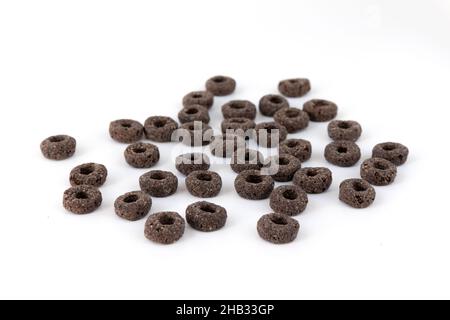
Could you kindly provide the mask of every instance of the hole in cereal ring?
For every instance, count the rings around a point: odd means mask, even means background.
[[[162,128],[163,127],[168,123],[164,120],[158,120],[154,121],[154,126],[158,128]]]
[[[88,199],[88,195],[87,193],[83,191],[80,191],[76,193],[75,196],[76,199]]]
[[[197,180],[209,182],[210,181],[212,181],[212,176],[210,174],[206,173],[201,173],[199,174],[198,174],[196,178],[197,178]]]
[[[237,101],[230,103],[230,107],[234,109],[242,109],[246,106],[242,103]]]
[[[299,142],[294,140],[291,140],[286,143],[286,144],[288,148],[294,148],[298,146],[299,144]]]
[[[339,153],[347,153],[348,149],[345,147],[341,147],[343,146],[339,147],[338,146],[337,151]]]
[[[359,181],[355,181],[353,184],[353,189],[358,192],[362,192],[367,190],[368,188],[363,183]]]
[[[65,137],[63,136],[52,136],[54,137],[50,137],[48,140],[52,143],[56,143],[61,142],[65,140]]]
[[[124,122],[120,124],[122,125],[121,126],[124,128],[131,128],[132,125],[130,124],[132,123]]]
[[[308,171],[307,169],[306,175],[309,177],[313,177],[317,175],[318,173],[317,171],[313,169],[309,169]]]
[[[79,171],[80,173],[80,174],[84,175],[88,175],[94,172],[94,167],[92,166],[83,166],[85,167],[81,167]]]
[[[272,96],[269,101],[274,104],[279,104],[283,103],[283,99],[280,97],[276,96]]]
[[[351,124],[350,123],[345,121],[342,121],[338,123],[338,127],[341,129],[347,129],[351,128]]]
[[[287,225],[288,223],[286,219],[284,217],[280,216],[276,215],[278,216],[273,216],[269,219],[275,224],[280,225]]]
[[[387,170],[388,168],[388,166],[384,163],[380,162],[376,162],[373,164],[374,168],[375,168],[379,170]]]
[[[146,148],[142,147],[136,147],[131,150],[135,153],[139,153],[138,154],[146,152]]]
[[[254,184],[258,184],[262,182],[263,180],[263,178],[259,175],[250,175],[246,178],[246,182]]]
[[[192,115],[195,114],[196,114],[200,111],[196,108],[189,108],[186,110],[186,114]]]
[[[288,118],[295,118],[299,116],[300,115],[300,111],[298,110],[293,109],[289,109],[285,111],[287,112],[285,113]]]
[[[216,209],[211,205],[205,204],[201,206],[200,209],[201,210],[204,212],[211,213],[215,213],[216,211]]]
[[[156,180],[160,181],[165,179],[166,177],[166,175],[164,173],[160,172],[155,172],[150,175],[150,179],[155,180]]]
[[[215,76],[212,80],[214,81],[212,82],[220,83],[225,82],[226,79],[224,78],[226,77],[218,76],[216,78]]]
[[[292,84],[294,84],[298,83],[298,80],[296,79],[290,79],[288,82]]]
[[[128,203],[132,203],[136,202],[139,198],[137,195],[130,195],[126,197],[123,200],[123,202]]]
[[[289,189],[283,192],[283,196],[284,198],[289,200],[293,200],[297,199],[298,195],[294,190],[289,190]]]
[[[159,222],[163,225],[173,225],[175,223],[175,219],[172,217],[168,215],[163,215],[159,218]]]
[[[192,98],[197,99],[199,99],[203,97],[203,94],[199,93],[194,93],[192,96]]]
[[[314,103],[314,107],[321,107],[329,105],[329,102],[325,100],[316,100]]]
[[[391,151],[396,149],[396,145],[394,144],[387,144],[382,147],[383,149],[383,150],[387,151]]]
[[[288,158],[284,157],[279,157],[278,161],[279,165],[284,166],[286,166],[290,164],[290,160]]]

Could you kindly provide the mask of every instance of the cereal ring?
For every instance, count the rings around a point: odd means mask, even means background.
[[[324,122],[329,121],[336,117],[337,113],[337,105],[333,102],[321,99],[314,99],[307,102],[303,105],[303,110],[308,113],[311,121],[318,122]]]
[[[229,102],[222,106],[222,114],[225,119],[236,118],[246,118],[251,120],[255,120],[257,111],[255,104],[247,100],[234,100]]]
[[[301,213],[305,210],[308,203],[308,197],[305,191],[303,191],[300,187],[292,185],[285,185],[277,188],[273,191],[270,197],[270,206],[274,212],[284,214],[291,216],[297,215]]]
[[[275,122],[282,126],[286,128],[288,133],[294,133],[304,129],[308,126],[309,122],[309,116],[306,112],[296,108],[285,108],[280,110],[274,114],[274,118]]]
[[[124,219],[131,221],[136,221],[145,217],[149,212],[151,208],[152,204],[151,197],[147,194],[141,191],[134,191],[125,194],[117,198],[114,204],[115,211],[118,216]]]
[[[243,137],[247,139],[254,136],[254,128],[256,127],[256,123],[252,120],[245,118],[230,118],[224,120],[221,125],[222,133],[225,134],[229,134],[238,135]]]
[[[91,213],[101,206],[102,200],[102,195],[100,191],[96,188],[92,186],[84,185],[69,188],[64,192],[63,201],[63,205],[65,209],[75,214],[86,214]]]
[[[193,91],[195,92],[191,92],[184,96],[183,101],[183,106],[186,107],[193,105],[200,105],[205,107],[209,109],[210,108],[212,107],[214,100],[214,96],[211,92],[207,91]]]
[[[296,157],[286,154],[285,155],[273,156],[267,159],[265,164],[265,168],[270,171],[270,173],[273,179],[278,182],[285,182],[292,181],[294,175],[301,167],[301,162]]]
[[[209,123],[210,119],[209,113],[207,108],[203,106],[199,105],[190,105],[192,106],[184,107],[178,114],[178,118],[181,124],[190,122],[199,121],[205,123],[205,124]]]
[[[190,205],[186,210],[186,220],[189,225],[196,230],[207,232],[215,231],[221,229],[225,225],[227,218],[227,212],[225,208],[209,202],[202,201]]]
[[[406,162],[408,157],[409,151],[407,147],[399,143],[387,142],[381,143],[376,145],[373,149],[372,153],[372,157],[377,158],[382,158],[387,160],[398,166],[402,165]]]
[[[101,164],[91,163],[88,163],[77,166],[70,172],[70,178],[69,178],[71,186],[84,185],[90,185],[96,187],[102,186],[105,182],[108,174],[107,170],[105,166]]]
[[[135,143],[127,147],[124,153],[125,158],[127,163],[131,166],[137,168],[149,168],[155,165],[160,159],[160,155],[158,147],[152,144],[148,143]]]
[[[256,132],[256,136],[257,142],[260,146],[264,147],[269,148],[277,147],[281,141],[286,140],[287,136],[287,131],[285,127],[278,124],[274,122],[266,122],[257,124],[255,128]]]
[[[271,176],[266,175],[262,175],[260,171],[256,170],[247,170],[239,173],[234,182],[236,192],[243,198],[251,200],[260,200],[269,198],[270,195],[274,188],[274,182]]]
[[[337,166],[344,167],[350,167],[356,164],[360,160],[361,156],[361,152],[359,147],[354,142],[350,141],[336,141],[327,145],[325,149],[324,155],[326,160],[331,163]]]
[[[279,95],[275,95],[271,94],[265,96],[261,98],[259,104],[259,108],[261,113],[266,116],[271,117],[278,111],[284,108],[289,108],[289,102],[283,97]]]
[[[212,141],[210,145],[210,149],[212,154],[217,157],[227,158],[231,157],[234,152],[238,149],[246,147],[245,139],[241,136],[235,135],[222,135],[220,136],[215,136]]]
[[[347,121],[339,120],[333,120],[328,125],[328,134],[331,139],[336,141],[343,140],[353,141],[354,142],[358,140],[362,133],[362,129],[359,123],[355,121],[345,120]]]
[[[305,162],[311,158],[312,150],[312,146],[310,142],[306,140],[300,139],[289,139],[282,142],[279,147],[279,154],[282,155],[286,154],[294,156],[300,160],[301,162]]]
[[[144,128],[142,124],[136,121],[128,119],[122,119],[116,120],[111,122],[109,128],[109,133],[112,139],[119,142],[124,143],[131,143],[139,141],[142,137],[144,133]]]
[[[257,231],[261,238],[272,243],[277,244],[286,244],[294,241],[297,237],[299,230],[300,226],[298,222],[294,219],[286,215],[276,213],[272,213],[262,216],[257,223]]]
[[[189,193],[196,197],[205,198],[211,198],[216,196],[220,193],[222,186],[222,180],[219,174],[215,172],[209,171],[194,171],[188,175],[185,181],[187,189]]]
[[[49,137],[40,143],[40,147],[41,151],[45,158],[53,160],[64,160],[70,158],[75,153],[76,147],[76,140],[68,135],[58,135]]]
[[[205,154],[201,153],[187,153],[189,154],[184,154],[177,157],[175,163],[176,161],[176,167],[178,171],[184,175],[188,175],[194,171],[205,171],[209,170],[210,166],[210,161],[209,157]]]
[[[171,118],[159,116],[150,117],[145,121],[144,126],[144,130],[146,138],[153,141],[158,142],[168,142],[172,141],[172,134],[177,130],[178,126],[177,122]]]
[[[190,146],[194,147],[201,146],[205,146],[210,144],[213,138],[214,134],[213,129],[208,125],[198,121],[194,122],[190,122],[182,124],[181,128],[177,131],[176,138],[184,144]]]
[[[205,84],[207,91],[211,92],[213,95],[218,96],[224,96],[232,94],[235,90],[236,86],[236,81],[233,79],[229,77],[223,76],[217,76],[210,78]]]
[[[294,98],[297,97],[301,97],[307,94],[311,89],[311,85],[309,80],[305,78],[296,78],[294,79],[289,79],[281,81],[280,82],[278,86],[279,92],[285,96]]]
[[[231,167],[234,172],[239,173],[243,171],[250,170],[259,170],[263,167],[264,158],[262,154],[258,151],[245,148],[236,150],[233,154],[231,162]]]
[[[327,168],[319,167],[314,168],[304,168],[297,171],[294,176],[293,183],[298,186],[302,188],[306,192],[312,194],[317,194],[322,193],[329,189],[331,185],[332,181],[332,172]]]
[[[165,171],[157,170],[153,170],[142,175],[139,179],[139,183],[142,191],[143,191],[154,197],[167,197],[174,194],[177,190],[178,186],[178,179],[173,173]]]
[[[366,160],[361,164],[360,173],[362,178],[370,183],[370,184],[378,186],[385,186],[393,183],[396,177],[397,173],[397,167],[391,162],[382,158],[372,158],[367,160]]]
[[[161,212],[150,215],[146,222],[145,227],[144,233],[146,238],[154,242],[162,244],[171,244],[179,240],[183,236],[185,228],[185,221],[178,213],[174,212]]]
[[[366,181],[361,179],[349,179],[343,181],[340,185],[339,199],[350,206],[356,208],[366,208],[374,202],[376,195],[375,189]]]

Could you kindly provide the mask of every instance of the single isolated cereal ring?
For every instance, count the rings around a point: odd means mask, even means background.
[[[53,160],[64,160],[70,158],[75,153],[76,147],[76,140],[68,135],[58,135],[49,137],[40,143],[40,147],[41,151],[45,158]]]
[[[270,171],[270,173],[274,181],[281,182],[285,182],[292,181],[295,173],[301,168],[301,164],[300,160],[293,156],[292,155],[284,154],[285,155],[273,156],[268,159],[265,164],[265,168]]]
[[[350,206],[356,208],[366,208],[374,202],[376,195],[375,189],[366,181],[362,179],[348,179],[343,181],[340,185],[339,199]]]
[[[210,149],[212,154],[217,157],[230,158],[235,151],[241,148],[245,148],[246,144],[245,140],[242,136],[234,135],[222,135],[220,136],[215,136],[212,141],[210,145]]]
[[[328,134],[331,139],[337,141],[342,140],[346,140],[355,142],[359,139],[362,133],[362,129],[359,123],[355,121],[347,120],[332,120],[328,125]]]
[[[254,130],[257,124],[252,120],[245,118],[230,118],[224,120],[221,125],[222,133],[225,134],[232,134],[244,137],[246,139],[254,136]]]
[[[305,78],[293,78],[295,79],[290,79],[284,80],[279,83],[278,88],[281,94],[285,96],[294,98],[297,97],[301,97],[307,94],[311,89],[311,85],[309,80]]]
[[[312,194],[317,194],[322,193],[328,190],[331,185],[332,181],[332,172],[327,168],[321,167],[317,167],[313,168],[311,167],[309,168],[303,168],[297,171],[294,176],[293,181],[294,184],[302,188],[306,192]]]
[[[259,108],[261,113],[266,116],[271,117],[278,111],[285,108],[289,108],[289,102],[283,97],[279,95],[270,94],[262,97],[259,102]]]
[[[203,106],[199,105],[190,105],[192,106],[184,107],[178,114],[178,118],[181,124],[190,122],[199,121],[205,123],[205,124],[209,123],[210,119],[209,113],[207,108]]]
[[[291,155],[297,158],[303,163],[311,158],[312,150],[312,146],[310,142],[306,140],[300,139],[289,139],[282,142],[279,147],[279,154],[282,155],[286,154]]]
[[[255,150],[244,148],[236,150],[233,154],[230,166],[234,172],[239,173],[243,171],[250,170],[260,170],[263,166],[264,162],[264,158],[262,154]]]
[[[397,173],[397,167],[391,162],[382,158],[373,158],[365,160],[361,165],[360,172],[362,178],[370,183],[370,184],[378,186],[385,186],[393,183],[396,177]]]
[[[145,227],[144,233],[146,238],[154,242],[162,244],[171,244],[176,242],[183,236],[185,228],[185,222],[183,218],[176,212],[161,212],[150,215],[146,222]]]
[[[104,165],[95,163],[87,163],[78,166],[73,169],[70,173],[70,178],[69,178],[71,186],[84,185],[90,185],[96,187],[100,187],[105,183],[108,173],[107,169]]]
[[[377,158],[382,158],[387,160],[398,166],[402,165],[406,162],[408,157],[409,151],[407,147],[399,143],[390,142],[381,143],[376,145],[373,149],[372,153],[372,157]]]
[[[217,196],[220,192],[222,188],[222,180],[219,174],[215,172],[209,171],[194,171],[189,174],[185,180],[186,186],[190,194],[196,197],[205,198],[211,198]]]
[[[167,197],[174,194],[177,190],[178,186],[178,179],[173,173],[166,171],[157,170],[153,170],[142,175],[139,179],[141,190],[145,192],[154,197]]]
[[[205,107],[209,109],[210,108],[212,107],[214,100],[214,96],[211,92],[207,91],[193,91],[195,92],[191,92],[184,96],[183,101],[183,106],[185,107],[193,105],[200,105]]]
[[[227,103],[222,106],[222,114],[225,119],[234,118],[246,118],[251,120],[255,120],[257,111],[255,104],[247,100],[234,100]]]
[[[232,94],[235,90],[236,86],[236,81],[230,77],[222,76],[219,75],[211,78],[206,82],[205,87],[206,85],[206,90],[212,93],[213,95],[218,96],[224,96]]]
[[[181,128],[177,131],[176,138],[184,144],[190,146],[194,147],[201,146],[205,146],[210,144],[213,138],[214,134],[213,129],[208,125],[198,121],[190,122],[182,124]]]
[[[308,203],[308,197],[305,191],[299,187],[294,185],[285,185],[277,188],[273,191],[270,197],[270,206],[274,212],[284,214],[291,216],[297,215],[301,213],[305,210]]]
[[[258,145],[263,147],[270,148],[277,147],[281,141],[286,140],[287,136],[287,131],[285,127],[280,125],[275,122],[265,122],[257,124],[255,128],[256,132],[256,137]]]
[[[85,185],[75,186],[68,189],[64,192],[63,201],[63,205],[65,209],[75,214],[86,214],[91,213],[101,206],[102,200],[102,194],[96,187]]]
[[[282,126],[286,128],[288,133],[294,133],[304,129],[308,126],[309,122],[309,115],[304,111],[297,108],[286,108],[282,109],[275,113],[274,118],[275,122]]]
[[[337,113],[337,105],[333,102],[321,99],[314,99],[307,102],[303,105],[303,110],[308,113],[311,121],[318,122],[324,122],[329,121],[336,117]]]
[[[277,244],[286,244],[294,241],[297,237],[299,230],[300,226],[298,222],[294,219],[286,215],[277,213],[273,213],[262,216],[257,223],[257,231],[261,238],[272,243]]]
[[[122,119],[116,120],[111,122],[109,128],[109,133],[112,139],[119,142],[124,143],[131,143],[139,141],[142,137],[144,133],[144,128],[142,124],[134,120],[128,119]]]
[[[210,161],[209,157],[205,154],[201,153],[189,153],[178,156],[175,161],[177,170],[184,175],[188,175],[194,171],[205,171],[209,170],[210,166]]]
[[[356,164],[360,160],[361,156],[361,152],[359,147],[354,142],[350,141],[334,141],[326,146],[324,154],[326,160],[331,163],[337,166],[344,167],[350,167]]]
[[[147,139],[157,142],[168,142],[172,141],[172,135],[178,128],[178,123],[174,120],[172,118],[160,116],[156,116],[154,117],[150,117],[145,121],[144,126],[144,131]]]
[[[221,229],[225,225],[227,218],[227,213],[226,209],[213,203],[202,201],[190,205],[186,210],[186,220],[189,225],[196,230],[206,232],[210,232],[215,231]]]
[[[137,168],[149,168],[155,165],[160,159],[160,155],[158,147],[152,144],[148,143],[135,143],[128,146],[125,151],[124,154],[127,163],[131,166]]]
[[[234,182],[236,192],[244,199],[255,200],[260,200],[269,198],[274,188],[274,182],[271,176],[261,174],[260,170],[249,170],[240,172]]]
[[[131,221],[135,221],[139,220],[143,218],[148,214],[150,210],[152,205],[152,201],[150,196],[144,192],[140,191],[134,191],[125,194],[117,198],[114,204],[115,211],[118,216],[124,219]]]

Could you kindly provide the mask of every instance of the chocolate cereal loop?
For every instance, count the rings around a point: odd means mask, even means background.
[[[213,129],[208,125],[201,122],[196,121],[192,122],[184,123],[178,131],[175,137],[184,144],[192,147],[205,146],[210,144],[213,138],[214,134]]]
[[[396,177],[397,173],[397,167],[391,162],[382,158],[373,158],[365,160],[361,165],[360,172],[362,178],[370,183],[370,184],[378,186],[385,186],[393,183]]]
[[[242,136],[234,135],[230,135],[224,134],[226,135],[216,136],[214,137],[210,145],[210,149],[212,154],[217,157],[230,158],[234,152],[238,149],[247,147],[245,140]]]
[[[69,188],[64,192],[63,201],[63,205],[65,209],[75,214],[86,214],[91,213],[101,206],[102,200],[102,195],[100,191],[96,188],[92,186],[84,185]]]
[[[298,234],[300,226],[298,222],[294,219],[286,215],[277,213],[273,213],[262,216],[257,223],[257,231],[261,238],[274,244],[286,244],[291,242],[295,240]]]
[[[216,196],[220,193],[222,186],[222,180],[220,176],[216,172],[208,171],[194,171],[188,175],[185,181],[187,189],[192,196],[203,198],[211,198]]]
[[[234,182],[236,193],[237,191],[238,195],[245,199],[254,200],[260,200],[269,198],[270,195],[274,188],[274,182],[271,176],[266,175],[262,175],[260,171],[256,170],[247,170],[239,173]]]
[[[278,88],[281,94],[285,96],[294,98],[297,97],[301,97],[307,94],[311,89],[311,85],[309,80],[305,78],[292,78],[294,79],[289,79],[281,81],[280,82],[278,86]]]
[[[235,90],[236,86],[236,81],[230,77],[224,76],[219,75],[211,78],[205,84],[207,91],[211,92],[214,96],[224,96],[232,94]]]
[[[257,111],[255,104],[249,101],[245,100],[234,100],[227,103],[222,106],[222,114],[225,119],[236,118],[246,118],[251,120],[255,120]]]
[[[305,111],[295,108],[285,108],[275,113],[274,118],[275,122],[280,125],[285,127],[288,133],[294,133],[304,129],[308,126],[309,122],[309,115]]]
[[[209,123],[210,119],[209,113],[207,108],[203,106],[199,105],[190,105],[192,106],[184,107],[180,112],[179,111],[178,118],[181,124],[191,122],[198,121],[202,122],[206,124]]]
[[[72,186],[83,185],[90,185],[96,187],[100,187],[105,183],[108,173],[106,168],[104,165],[95,163],[88,163],[77,166],[73,169],[70,173],[69,181]]]
[[[293,181],[294,184],[302,188],[306,192],[312,194],[317,194],[322,193],[328,190],[331,185],[332,181],[332,172],[328,168],[318,167],[311,167],[309,168],[303,168],[297,171],[294,176]]]
[[[321,99],[314,99],[307,102],[303,105],[303,110],[308,113],[311,121],[318,122],[324,122],[329,121],[336,117],[337,113],[337,105],[333,102]]]
[[[312,151],[312,146],[310,142],[306,140],[302,139],[289,139],[282,142],[279,147],[279,154],[282,155],[286,154],[291,155],[297,158],[302,162],[308,161],[311,157]]]
[[[354,142],[358,140],[362,133],[362,129],[359,123],[355,121],[347,120],[333,120],[328,125],[328,134],[331,139],[336,141],[343,140],[353,141]]]
[[[177,170],[181,173],[186,176],[195,171],[205,171],[209,170],[210,166],[210,161],[209,157],[205,154],[201,153],[188,153],[179,156],[176,158],[175,163]]]
[[[146,222],[145,227],[144,233],[146,238],[154,242],[162,244],[171,244],[176,242],[183,236],[185,228],[185,222],[183,218],[176,212],[161,212],[150,215]]]
[[[193,105],[200,105],[205,107],[209,109],[210,108],[212,107],[214,100],[214,96],[211,92],[207,91],[193,91],[195,92],[191,92],[184,96],[183,101],[183,106],[185,107]]]
[[[234,172],[239,173],[243,171],[250,170],[260,170],[262,167],[264,162],[264,158],[262,154],[255,150],[244,148],[239,149],[233,154],[231,162],[231,167]]]
[[[153,170],[142,175],[139,179],[139,183],[142,191],[143,191],[154,197],[167,197],[174,194],[177,190],[178,186],[178,179],[173,173],[166,171],[157,170]]]
[[[361,152],[359,147],[354,142],[348,141],[336,141],[327,145],[325,149],[324,155],[327,161],[337,166],[344,167],[350,167],[356,164],[360,160],[361,156]]]
[[[372,157],[377,158],[382,158],[387,160],[391,162],[397,166],[404,164],[407,160],[409,152],[407,147],[399,143],[388,142],[378,144],[373,148],[372,153]]]
[[[360,208],[360,209],[369,207],[373,203],[375,199],[376,195],[375,189],[366,181],[362,179],[350,179],[343,181],[340,185],[339,198],[341,201],[354,208]]]
[[[225,225],[227,218],[227,213],[226,209],[220,206],[210,202],[202,201],[190,205],[186,210],[186,220],[189,225],[194,229],[199,231],[208,232],[216,231],[220,229]]]
[[[152,144],[146,143],[136,143],[127,147],[124,153],[125,158],[127,163],[131,166],[137,168],[149,168],[155,165],[160,159],[160,155],[158,147]]]
[[[287,131],[285,127],[278,124],[274,122],[266,122],[257,124],[255,128],[256,132],[257,144],[263,147],[270,148],[277,147],[281,141],[286,140],[287,136]]]
[[[128,119],[122,119],[116,120],[111,122],[109,128],[109,133],[112,139],[118,142],[123,143],[131,143],[139,141],[143,137],[144,133],[144,128],[142,124],[134,120]]]
[[[285,154],[284,155],[274,156],[269,158],[265,165],[266,169],[271,172],[270,173],[273,179],[278,182],[285,182],[292,181],[295,173],[301,168],[301,164],[300,160],[291,155]]]
[[[252,120],[245,118],[230,118],[224,120],[221,125],[222,133],[225,134],[232,134],[236,135],[241,136],[247,139],[253,137],[254,133],[254,128],[256,127],[256,123]]]
[[[114,204],[115,211],[118,216],[124,219],[131,221],[136,221],[141,219],[145,217],[149,212],[151,208],[152,204],[151,197],[147,194],[141,191],[134,191],[125,194],[117,198]]]
[[[172,118],[160,116],[153,116],[155,117],[150,117],[145,121],[144,126],[145,135],[147,139],[157,142],[168,142],[172,141],[172,135],[178,127],[178,123],[174,120]]]
[[[264,116],[273,117],[276,112],[280,110],[285,108],[289,108],[289,102],[283,97],[279,95],[275,95],[271,94],[265,96],[260,99],[259,106],[260,111]]]
[[[41,151],[45,158],[52,160],[64,160],[70,158],[75,153],[76,147],[76,140],[68,135],[58,135],[49,137],[41,142],[40,147]]]
[[[308,197],[305,191],[299,187],[294,185],[285,185],[277,188],[273,191],[270,197],[270,206],[274,212],[284,214],[291,216],[297,215],[301,213],[305,210],[308,203]]]

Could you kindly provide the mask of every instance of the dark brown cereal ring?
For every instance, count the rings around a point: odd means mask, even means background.
[[[326,146],[324,154],[326,160],[331,163],[337,166],[344,167],[350,167],[356,164],[360,160],[361,156],[361,152],[359,147],[354,142],[350,141],[334,141]]]
[[[63,201],[63,205],[65,209],[73,213],[78,214],[86,214],[91,213],[101,206],[102,200],[102,195],[100,191],[95,187],[86,185],[82,185],[69,188],[64,192]]]
[[[77,166],[73,169],[70,173],[69,181],[72,186],[83,185],[90,185],[96,187],[100,187],[105,183],[108,173],[107,169],[104,165],[95,163],[88,163]]]
[[[396,177],[397,173],[397,167],[391,162],[382,158],[370,158],[372,159],[365,160],[362,164],[360,170],[361,177],[368,182],[373,185],[380,186],[385,186],[393,183]]]
[[[311,168],[303,168],[296,172],[294,176],[293,183],[298,186],[302,188],[306,192],[312,194],[317,194],[322,193],[328,190],[331,185],[332,181],[332,172],[327,168],[319,167]]]
[[[375,189],[366,181],[362,179],[350,179],[343,181],[340,185],[339,199],[350,206],[356,208],[366,208],[374,202],[376,195]]]
[[[329,121],[336,117],[337,113],[337,105],[333,102],[321,99],[314,99],[307,102],[303,105],[303,110],[308,113],[311,121],[318,122],[324,122]]]
[[[131,166],[137,168],[149,168],[155,165],[160,159],[160,155],[158,147],[152,144],[148,143],[135,143],[128,146],[125,151],[124,154],[127,163]]]
[[[218,96],[224,96],[229,95],[233,93],[236,87],[236,81],[233,79],[229,77],[223,76],[216,76],[208,79],[205,85],[207,90],[207,91],[211,92],[213,95]]]
[[[203,201],[190,204],[186,210],[186,220],[189,225],[193,228],[200,231],[209,232],[215,231],[221,229],[225,225],[227,218],[227,212],[225,208],[209,202]]]
[[[257,111],[255,104],[247,100],[234,100],[229,102],[222,106],[222,114],[225,119],[236,118],[246,118],[251,120],[255,120]]]
[[[346,140],[354,142],[358,140],[362,133],[362,129],[359,123],[355,121],[348,120],[342,121],[344,120],[332,120],[328,125],[328,134],[330,138],[336,141],[341,140]]]
[[[186,107],[192,105],[201,105],[209,109],[210,108],[212,107],[214,100],[214,96],[211,92],[207,91],[193,91],[195,92],[191,92],[184,96],[183,101],[183,106]]]
[[[285,96],[294,98],[295,97],[301,97],[307,94],[311,89],[311,85],[309,80],[305,78],[296,78],[294,79],[290,79],[284,80],[279,83],[278,88],[281,94]]]
[[[117,198],[114,204],[115,211],[118,216],[124,219],[131,221],[136,221],[145,217],[149,212],[151,208],[152,204],[151,197],[147,194],[141,191],[134,191],[125,194]]]
[[[297,237],[299,230],[300,226],[298,222],[294,219],[286,215],[277,213],[273,213],[262,216],[257,223],[257,231],[261,238],[272,243],[277,244],[286,244],[294,241]]]
[[[210,144],[213,138],[214,134],[213,129],[208,125],[198,121],[194,122],[190,122],[182,124],[181,128],[176,132],[176,138],[184,144],[190,146],[194,147],[199,146],[205,146]]]
[[[275,95],[271,94],[265,96],[261,98],[259,104],[259,108],[261,113],[266,116],[271,117],[278,111],[284,108],[289,108],[289,102],[283,97],[279,95]]]
[[[311,158],[312,150],[312,146],[310,142],[306,140],[300,139],[289,139],[282,142],[279,147],[279,155],[288,154],[294,156],[300,160],[301,162],[305,162]]]
[[[275,113],[274,118],[275,122],[285,127],[288,133],[294,133],[304,129],[308,126],[309,122],[309,115],[305,111],[295,108],[286,108],[282,109]]]
[[[253,137],[254,133],[254,128],[256,127],[256,123],[252,120],[245,118],[230,118],[224,120],[221,125],[222,133],[225,134],[232,134],[242,136],[246,138]]]
[[[134,120],[126,119],[116,120],[111,122],[109,128],[109,133],[112,139],[119,142],[124,143],[131,143],[139,141],[143,136],[144,132],[144,128],[142,124]]]
[[[177,130],[179,124],[174,120],[172,118],[159,116],[154,116],[156,117],[151,117],[146,120],[144,124],[144,128],[145,134],[147,139],[157,142],[168,142],[172,141],[172,136],[173,132]]]
[[[297,215],[301,213],[305,210],[308,203],[308,197],[305,191],[299,187],[294,185],[285,185],[277,188],[273,191],[270,197],[270,206],[274,212],[284,214],[291,216]]]
[[[284,155],[274,156],[268,158],[265,164],[266,169],[268,169],[273,179],[278,182],[285,182],[292,181],[294,174],[301,168],[301,164],[300,160],[291,155],[285,154]]]
[[[239,173],[235,180],[235,189],[239,195],[243,198],[251,200],[260,200],[269,198],[270,195],[274,188],[274,182],[271,176],[261,174],[261,172],[257,170],[247,170]]]
[[[178,186],[178,179],[173,173],[165,171],[157,170],[153,170],[142,175],[139,180],[141,190],[145,192],[154,197],[167,197],[174,194],[177,190]]]
[[[201,153],[187,153],[189,154],[184,154],[177,157],[175,161],[177,170],[181,173],[187,176],[194,171],[205,171],[209,170],[210,166],[210,161],[209,157],[205,154]]]
[[[398,166],[402,165],[406,162],[408,157],[409,151],[407,147],[399,143],[390,142],[381,143],[376,145],[373,149],[372,153],[372,157],[377,158],[382,158],[387,160]]]
[[[76,140],[68,135],[58,135],[49,137],[41,142],[40,147],[41,151],[45,158],[53,160],[64,160],[71,157],[75,153],[76,147]]]
[[[145,227],[144,233],[146,238],[154,242],[162,244],[171,244],[179,240],[183,236],[185,228],[185,221],[178,213],[174,212],[161,212],[150,215],[146,222]]]
[[[222,188],[222,180],[219,174],[215,172],[209,171],[194,171],[189,174],[185,180],[186,186],[190,194],[197,197],[204,198],[211,198],[217,196],[220,192]]]
[[[190,105],[192,106],[184,107],[178,114],[178,118],[181,124],[190,122],[199,121],[205,123],[209,123],[210,119],[209,113],[207,108],[203,106],[199,105]]]
[[[233,171],[237,173],[248,170],[260,170],[262,167],[264,162],[264,158],[262,154],[258,151],[245,148],[236,150],[233,154],[232,159],[230,164]]]
[[[217,157],[229,158],[238,149],[247,147],[245,140],[242,136],[234,135],[222,135],[220,136],[215,136],[212,141],[210,145],[210,149],[212,154]]]
[[[269,148],[277,147],[281,141],[286,140],[287,136],[287,131],[285,127],[274,122],[265,122],[257,124],[255,128],[256,132],[256,136],[257,142],[260,146],[264,147]]]

